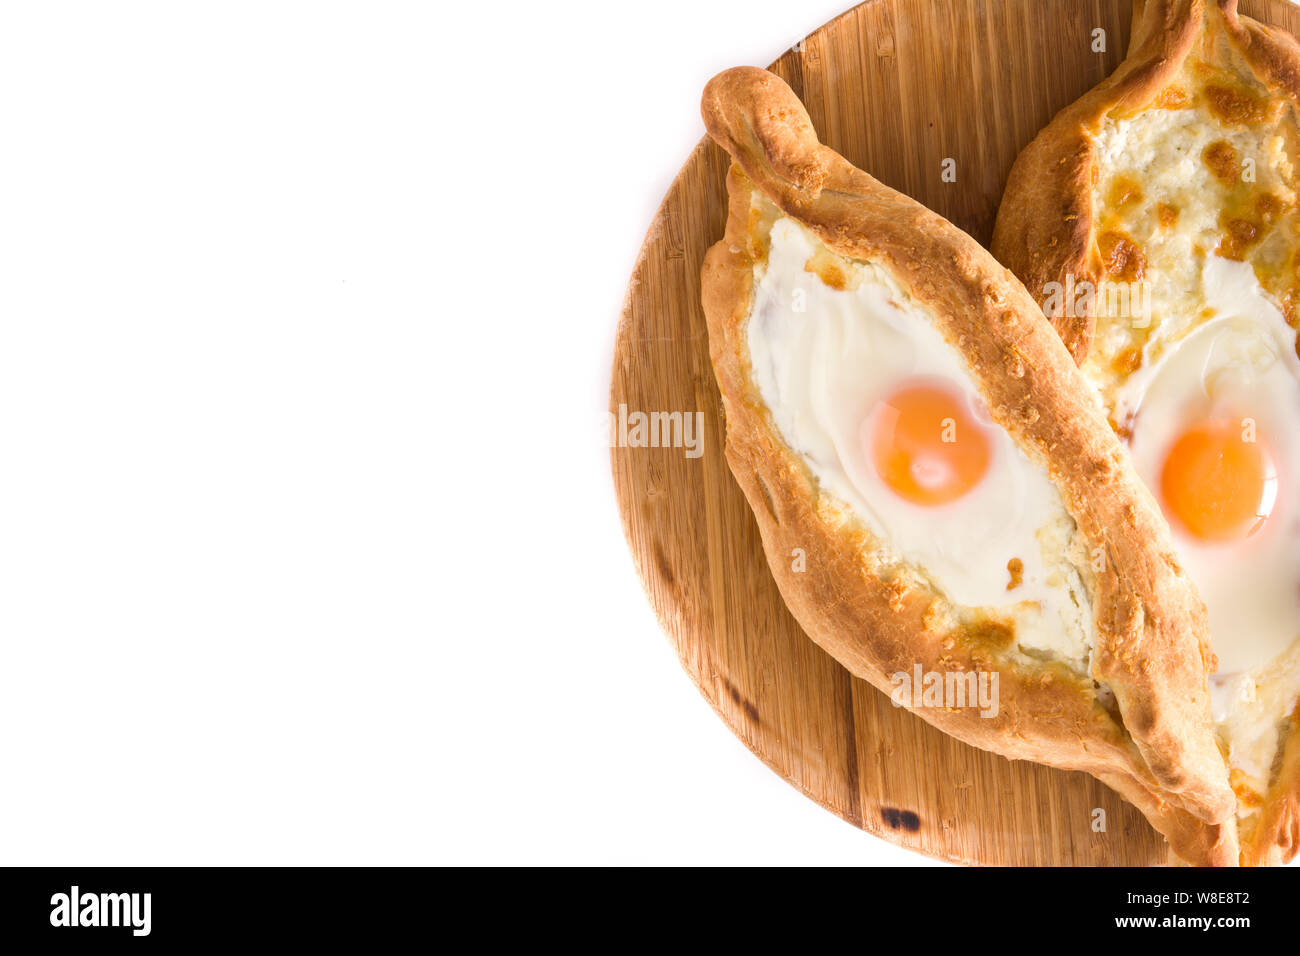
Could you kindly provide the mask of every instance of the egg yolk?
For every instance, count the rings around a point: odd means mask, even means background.
[[[923,507],[947,504],[967,494],[980,482],[989,467],[991,448],[987,430],[973,418],[963,396],[941,385],[926,382],[906,385],[881,402],[866,421],[866,441],[868,454],[882,480],[903,499]]]
[[[1268,516],[1276,499],[1277,475],[1269,454],[1261,443],[1247,440],[1241,424],[1229,421],[1200,423],[1188,429],[1174,443],[1165,460],[1161,476],[1161,489],[1166,509],[1191,535],[1208,542],[1225,542],[1243,539],[1255,531]]]

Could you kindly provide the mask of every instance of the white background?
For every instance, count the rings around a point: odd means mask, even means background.
[[[0,864],[469,863],[925,863],[924,859],[854,830],[780,781],[728,733],[681,671],[646,602],[621,535],[599,423],[623,290],[645,230],[674,173],[703,132],[696,105],[705,80],[728,65],[764,64],[842,9],[845,0],[656,0],[654,4],[226,3],[7,4],[0,18],[0,720]]]

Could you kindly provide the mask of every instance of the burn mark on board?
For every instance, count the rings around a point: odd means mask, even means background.
[[[762,721],[757,707],[729,680],[725,677],[719,678],[727,694],[733,703],[741,709],[747,719],[757,726],[762,726]]]
[[[901,830],[913,833],[918,832],[921,826],[920,818],[915,812],[891,807],[881,807],[881,817],[886,826],[894,830]]]

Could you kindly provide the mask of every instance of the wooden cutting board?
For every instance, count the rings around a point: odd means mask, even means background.
[[[612,467],[626,535],[652,603],[689,676],[735,734],[776,773],[849,823],[896,843],[951,861],[995,865],[1149,865],[1166,861],[1163,841],[1136,811],[1091,777],[1000,758],[948,738],[850,674],[807,638],[785,607],[767,568],[755,523],[723,457],[724,416],[709,361],[706,327],[700,304],[699,269],[707,247],[723,235],[726,155],[706,138],[690,155],[651,224],[628,290],[616,344],[611,389],[611,411],[704,413],[699,456],[683,448],[612,447]],[[1007,173],[1018,152],[1057,111],[1108,75],[1120,63],[1128,42],[1131,0],[870,0],[804,38],[770,67],[804,100],[822,140],[876,178],[935,209],[987,246]],[[1300,34],[1300,11],[1285,0],[1241,0],[1242,13]],[[944,160],[955,160],[956,182],[944,182]],[[1105,830],[1095,831],[1096,809],[1104,810]]]

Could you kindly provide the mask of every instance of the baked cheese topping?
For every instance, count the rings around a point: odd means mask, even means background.
[[[1211,637],[1221,666],[1210,679],[1214,714],[1225,744],[1243,814],[1258,808],[1275,771],[1274,762],[1300,696],[1300,344],[1300,212],[1297,193],[1300,135],[1291,105],[1271,96],[1240,63],[1225,69],[1205,61],[1205,49],[1188,57],[1179,76],[1148,108],[1135,114],[1109,115],[1095,132],[1096,160],[1092,195],[1096,270],[1102,281],[1127,293],[1096,295],[1096,333],[1083,370],[1101,397],[1120,436],[1131,445],[1138,469],[1169,515],[1179,555],[1210,609]],[[1239,533],[1227,534],[1219,518],[1244,499],[1253,510]],[[1210,487],[1207,502],[1185,503]]]

